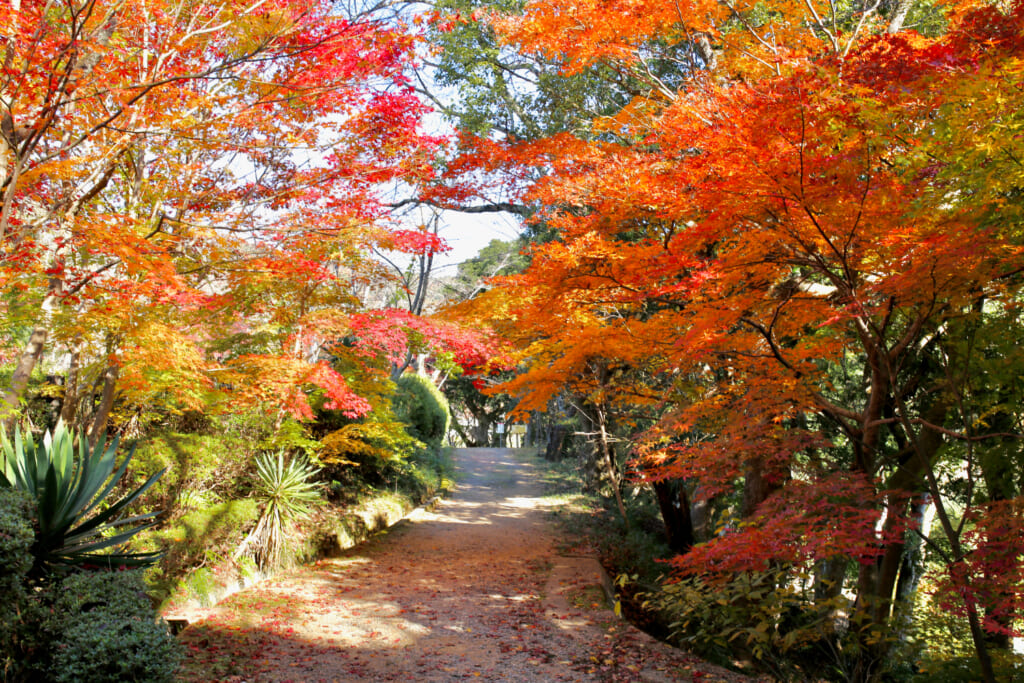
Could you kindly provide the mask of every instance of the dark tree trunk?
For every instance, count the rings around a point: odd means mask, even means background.
[[[568,427],[559,424],[555,424],[548,430],[545,454],[545,459],[552,462],[560,460],[565,439],[569,433]]]
[[[677,554],[685,554],[694,545],[695,539],[689,499],[684,485],[678,481],[659,481],[652,485],[657,499],[666,534],[666,538],[670,548]]]

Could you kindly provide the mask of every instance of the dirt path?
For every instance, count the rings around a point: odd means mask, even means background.
[[[455,453],[460,478],[455,494],[432,511],[420,510],[385,534],[334,559],[324,560],[229,597],[181,635],[189,650],[182,681],[500,681],[538,683],[548,681],[735,681],[742,680],[658,643],[615,618],[600,601],[600,576],[592,559],[556,557],[536,471],[506,449],[461,449]]]

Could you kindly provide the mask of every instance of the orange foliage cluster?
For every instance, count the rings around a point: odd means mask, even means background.
[[[367,289],[389,286],[369,253],[379,245],[443,252],[442,242],[410,243],[419,233],[393,230],[379,188],[398,179],[413,186],[433,174],[429,163],[444,141],[424,133],[419,123],[426,110],[406,79],[416,40],[402,26],[342,19],[331,3],[318,0],[274,0],[256,3],[225,0],[196,4],[97,0],[59,4],[21,0],[0,8],[0,303],[6,344],[19,344],[26,329],[45,344],[21,354],[16,377],[25,377],[40,355],[74,354],[84,376],[95,377],[107,366],[117,368],[122,398],[139,407],[155,402],[182,409],[259,407],[310,417],[306,396],[315,386],[328,397],[328,405],[355,415],[370,407],[350,383],[378,370],[338,342],[354,332],[349,317],[366,309],[360,298]],[[321,363],[323,349],[357,367],[347,381]],[[25,393],[15,380],[0,411],[8,419]]]
[[[857,608],[869,623],[885,623],[910,520],[909,501],[930,493],[954,550],[945,558],[954,568],[991,537],[963,537],[935,473],[940,454],[959,453],[964,468],[978,472],[974,446],[984,440],[984,423],[963,406],[979,351],[962,348],[987,315],[1015,318],[1020,302],[1024,253],[1020,230],[1024,120],[1020,107],[1024,78],[1024,2],[1009,8],[949,6],[947,33],[930,39],[863,13],[838,22],[829,2],[737,4],[534,0],[520,16],[495,17],[493,24],[517,47],[560,60],[568,72],[599,62],[650,86],[617,115],[595,121],[591,136],[481,146],[480,167],[542,168],[546,173],[525,196],[545,208],[540,220],[557,231],[558,240],[532,247],[532,265],[524,274],[503,279],[474,306],[483,318],[493,309],[506,336],[517,342],[529,369],[504,387],[521,398],[520,411],[542,410],[561,390],[609,406],[641,426],[630,435],[640,480],[679,479],[708,499],[757,482],[746,521],[675,561],[676,569],[690,573],[763,568],[765,562],[816,562],[840,556],[861,562]],[[651,45],[694,45],[681,88],[671,89],[654,72]],[[1000,605],[1022,585],[1003,583]],[[703,36],[714,53],[697,54]],[[944,368],[926,367],[926,358],[939,358]],[[1018,536],[1011,554],[1024,552]],[[610,371],[597,378],[595,363]]]

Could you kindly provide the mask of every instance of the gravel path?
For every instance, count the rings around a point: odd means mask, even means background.
[[[340,556],[285,574],[228,598],[180,635],[190,651],[181,677],[182,681],[395,681],[440,682],[472,680],[533,683],[563,681],[739,681],[744,680],[659,643],[617,619],[601,602],[601,575],[594,559],[564,558],[555,555],[553,530],[547,523],[538,475],[533,466],[516,459],[509,449],[461,449],[455,452],[459,473],[456,493],[432,511],[419,510],[388,532]]]

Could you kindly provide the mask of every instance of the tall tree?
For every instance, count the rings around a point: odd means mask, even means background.
[[[532,164],[548,171],[527,196],[550,208],[544,217],[560,239],[533,249],[530,269],[488,297],[507,315],[512,301],[529,371],[508,385],[530,408],[543,406],[555,387],[580,381],[584,359],[595,356],[663,377],[657,397],[663,407],[657,424],[634,439],[642,470],[651,481],[697,482],[702,498],[742,491],[729,531],[677,558],[678,571],[712,578],[774,566],[799,571],[839,563],[856,568],[850,617],[851,677],[861,681],[878,677],[888,654],[888,631],[915,504],[926,493],[937,513],[949,594],[967,619],[983,677],[995,680],[984,631],[1003,628],[1022,591],[1015,572],[1005,572],[999,589],[968,589],[1022,547],[970,529],[965,519],[987,530],[1017,528],[1015,506],[993,503],[1008,493],[985,489],[979,447],[1020,436],[1018,410],[995,431],[992,409],[1017,388],[1000,379],[998,389],[967,379],[989,353],[986,340],[1015,315],[1021,281],[1019,135],[1019,114],[1021,5],[951,12],[948,32],[931,37],[900,31],[908,16],[940,27],[927,7],[848,6],[825,2],[752,4],[558,3],[541,0],[493,23],[514,45],[559,62],[568,74],[604,63],[650,85],[616,115],[594,120],[595,137],[565,135],[521,145],[481,145],[477,153],[484,166]],[[706,36],[713,52],[676,87],[651,72],[648,45],[699,43]],[[967,491],[951,485],[950,472],[965,472]],[[1008,366],[1021,362],[1019,351],[1005,349]]]
[[[116,385],[138,396],[166,390],[186,405],[250,383],[262,383],[262,393],[239,392],[238,398],[303,413],[302,387],[318,383],[339,406],[357,412],[366,408],[336,373],[317,362],[316,348],[347,333],[346,316],[360,309],[353,285],[376,274],[367,254],[387,233],[379,219],[389,210],[376,196],[380,184],[430,175],[429,160],[439,142],[418,130],[424,110],[405,79],[414,41],[398,27],[341,19],[327,2],[283,0],[270,6],[227,1],[196,5],[90,1],[82,5],[18,2],[4,16],[4,71],[0,83],[2,288],[7,320],[30,332],[3,399],[6,421],[15,418],[30,373],[46,349],[71,348],[80,377],[104,375],[111,384],[95,414],[101,423]],[[239,343],[230,350],[218,341],[230,338]]]

